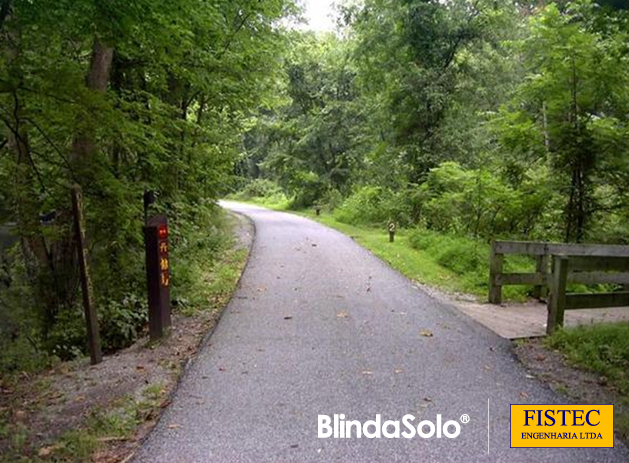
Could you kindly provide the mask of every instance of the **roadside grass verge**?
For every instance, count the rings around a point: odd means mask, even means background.
[[[600,382],[611,387],[621,399],[620,407],[616,407],[616,425],[623,435],[625,439],[629,439],[629,322],[610,324],[597,324],[559,330],[544,340],[547,347],[560,351],[571,365],[590,371],[601,376]]]

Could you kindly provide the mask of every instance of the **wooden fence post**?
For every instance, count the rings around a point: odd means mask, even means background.
[[[547,335],[552,334],[558,327],[563,326],[566,303],[567,276],[568,274],[568,257],[553,255],[552,262],[553,272],[551,278],[550,295],[547,306],[548,310],[547,327]]]
[[[98,321],[96,311],[93,305],[92,289],[87,256],[87,248],[85,240],[85,227],[83,213],[83,207],[81,190],[79,186],[73,186],[71,191],[75,233],[77,244],[79,268],[85,316],[87,327],[88,343],[92,365],[96,365],[102,361],[102,356],[100,339]]]
[[[492,241],[490,257],[489,294],[489,302],[493,304],[500,304],[502,300],[502,290],[501,285],[497,284],[498,275],[502,274],[503,267],[504,255],[496,252],[496,242]]]
[[[537,261],[536,268],[536,273],[541,273],[548,276],[548,269],[549,257],[547,253],[543,255],[537,256],[536,261]],[[548,284],[544,285],[534,286],[533,291],[533,297],[539,300],[547,297],[548,293]]]

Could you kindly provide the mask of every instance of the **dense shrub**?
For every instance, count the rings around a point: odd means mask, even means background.
[[[403,195],[381,187],[371,186],[364,186],[355,191],[352,195],[345,200],[342,205],[335,210],[334,214],[335,218],[341,222],[352,224],[375,224],[382,225],[392,220],[402,226],[410,224],[410,210],[409,205],[403,200]]]
[[[280,186],[271,180],[259,178],[252,180],[244,186],[244,188],[237,194],[244,199],[262,198],[266,198],[281,194],[284,194]]]
[[[462,234],[488,238],[501,236],[531,238],[550,239],[559,237],[561,233],[557,226],[561,221],[561,209],[557,202],[548,178],[548,170],[542,167],[524,172],[519,186],[516,190],[503,181],[497,173],[484,168],[474,170],[465,169],[455,162],[445,162],[429,172],[424,183],[417,187],[411,196],[419,212],[417,221],[429,229],[449,233]]]
[[[476,292],[480,289],[484,291],[488,289],[490,245],[485,241],[464,236],[447,234],[421,228],[415,228],[409,232],[409,244],[415,249],[423,251],[441,266],[462,277],[465,286],[472,292]],[[532,272],[535,267],[533,259],[523,256],[510,256],[505,260],[504,267],[506,272]],[[519,286],[504,286],[503,291],[504,298],[517,299],[524,299],[530,291],[531,287]]]

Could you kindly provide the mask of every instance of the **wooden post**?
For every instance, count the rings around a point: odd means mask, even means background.
[[[82,194],[79,186],[72,186],[72,203],[75,233],[75,238],[77,243],[79,267],[80,276],[88,338],[88,343],[92,365],[96,365],[102,361],[102,356],[97,315],[93,304],[92,289],[87,256],[87,249],[85,235],[85,227],[83,213]]]
[[[488,299],[491,304],[501,304],[502,300],[502,289],[500,284],[498,284],[498,276],[502,274],[504,258],[504,255],[496,252],[496,245],[495,241],[492,241],[490,256],[489,294]]]
[[[321,208],[321,206],[317,205],[315,207],[316,216],[320,216]]]
[[[395,223],[391,221],[388,226],[389,236],[389,242],[392,243],[394,242],[395,237],[396,227]]]
[[[144,229],[146,253],[146,265],[149,311],[149,329],[151,341],[162,338],[167,332],[171,325],[170,290],[170,278],[169,243],[168,238],[169,234],[167,221],[165,216],[157,216],[150,219]]]
[[[553,255],[552,261],[553,272],[551,278],[550,295],[548,302],[547,334],[552,334],[558,327],[563,326],[565,307],[566,309],[566,295],[568,268],[568,257]]]
[[[155,203],[155,192],[151,190],[145,190],[143,196],[143,201],[144,221],[145,225],[148,221],[148,215],[150,206]]]
[[[537,264],[536,265],[536,272],[544,274],[546,276],[548,276],[548,261],[549,259],[547,254],[536,257]],[[533,297],[539,300],[546,298],[548,294],[548,288],[547,284],[543,285],[535,286],[533,290]]]

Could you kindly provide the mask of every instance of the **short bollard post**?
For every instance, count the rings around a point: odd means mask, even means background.
[[[314,207],[316,214],[316,216],[320,216],[321,208],[321,206],[319,205],[315,205]]]
[[[169,231],[166,217],[161,214],[150,219],[144,229],[146,253],[146,263],[149,315],[149,329],[151,341],[162,338],[167,332],[171,325],[170,290],[170,282],[171,278],[169,256]]]
[[[389,236],[389,242],[393,243],[395,238],[396,226],[394,222],[390,222],[388,226]]]

